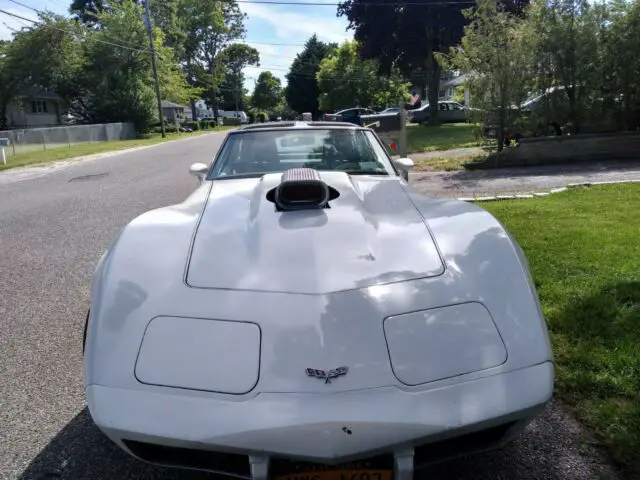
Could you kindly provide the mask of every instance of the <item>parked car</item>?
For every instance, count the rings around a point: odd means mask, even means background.
[[[84,389],[90,415],[99,429],[120,448],[139,459],[156,464],[214,472],[251,480],[287,478],[405,480],[414,478],[414,471],[452,456],[493,448],[516,437],[547,405],[554,391],[554,365],[547,327],[523,250],[493,215],[474,203],[426,196],[408,184],[405,177],[413,162],[406,158],[391,159],[374,131],[342,122],[276,122],[241,127],[227,135],[211,165],[196,163],[189,168],[200,184],[184,202],[147,211],[125,225],[98,263],[93,275],[84,336]]]
[[[237,118],[239,119],[241,124],[247,124],[249,123],[249,119],[247,115],[244,111],[229,111],[219,110],[219,114],[221,117],[232,118]]]
[[[329,121],[341,121],[351,123],[358,125],[362,125],[360,118],[361,115],[369,115],[377,113],[369,108],[363,108],[357,107],[339,111],[334,114],[325,114],[324,120]]]
[[[439,107],[438,116],[439,121],[443,123],[455,123],[464,122],[468,119],[469,111],[465,106],[453,101],[439,101],[438,103]],[[427,103],[418,108],[408,111],[408,118],[411,123],[423,123],[429,120],[430,114],[429,104]]]

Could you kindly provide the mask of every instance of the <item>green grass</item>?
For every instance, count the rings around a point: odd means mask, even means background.
[[[41,145],[33,145],[33,149],[7,157],[7,165],[0,163],[0,171],[22,166],[34,165],[72,158],[81,156],[156,144],[160,143],[199,135],[216,131],[221,131],[236,128],[232,126],[221,126],[214,129],[192,132],[167,133],[164,140],[159,133],[150,134],[143,137],[134,139],[77,144],[70,147],[66,146],[62,147],[50,148],[45,151]],[[10,151],[11,147],[5,148],[5,152]]]
[[[577,189],[543,198],[481,204],[504,223],[513,234],[527,255],[551,333],[557,367],[557,395],[574,409],[579,418],[608,449],[614,459],[623,465],[634,478],[640,477],[640,183]]]
[[[466,164],[478,161],[484,159],[486,155],[481,154],[479,155],[466,155],[452,156],[440,155],[426,158],[414,159],[415,165],[416,166],[411,170],[415,172],[440,171],[453,171],[465,169]]]
[[[460,148],[475,147],[483,144],[481,138],[476,138],[475,132],[476,126],[472,124],[462,123],[457,124],[444,124],[437,126],[427,126],[412,124],[407,125],[407,149],[408,153],[414,153],[453,149]]]

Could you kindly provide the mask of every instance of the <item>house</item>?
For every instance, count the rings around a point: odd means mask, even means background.
[[[25,128],[59,126],[63,124],[63,118],[66,112],[65,103],[63,99],[55,93],[36,87],[32,87],[23,90],[9,103],[6,113],[7,128]]]
[[[183,123],[186,119],[186,112],[189,108],[188,107],[164,100],[161,103],[162,108],[163,116],[166,122],[173,123]]]
[[[464,74],[460,74],[459,70],[442,70],[440,74],[438,98],[439,101],[451,101],[456,91],[457,87],[465,84],[467,80],[467,76]],[[420,107],[428,104],[428,84],[421,87],[414,85],[414,90],[422,92],[423,94],[420,101]],[[465,90],[463,103],[468,106],[469,100],[469,94],[467,90]]]
[[[439,101],[447,101],[451,100],[455,94],[457,88],[465,84],[466,80],[466,74],[454,76],[440,84],[439,97]],[[464,94],[464,103],[466,106],[469,102],[469,94],[468,89],[465,89]]]

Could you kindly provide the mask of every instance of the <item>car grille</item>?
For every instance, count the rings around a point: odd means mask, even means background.
[[[215,472],[243,478],[251,478],[249,459],[247,455],[225,453],[213,451],[161,445],[122,439],[125,446],[136,456],[145,461],[166,466],[188,468]]]
[[[336,470],[347,469],[345,470],[366,469],[392,469],[394,463],[393,455],[390,453],[337,464],[326,464],[318,462],[303,461],[299,461],[276,457],[272,457],[271,462],[270,471],[271,475],[282,475],[291,473],[317,471]]]
[[[246,479],[252,478],[248,455],[235,454],[188,448],[167,446],[123,439],[124,445],[137,457],[148,462],[168,466],[210,471]],[[415,447],[414,460],[414,468],[418,469],[462,455],[484,450],[502,442],[516,422],[511,422],[502,425],[452,438],[420,445]],[[392,469],[394,464],[392,452],[340,464],[324,464],[319,462],[299,461],[273,456],[270,462],[270,476],[318,470],[357,469]]]
[[[511,422],[505,424],[471,433],[444,440],[423,444],[415,448],[414,455],[414,468],[418,469],[424,467],[462,455],[468,454],[490,448],[502,442],[509,431],[517,422]]]

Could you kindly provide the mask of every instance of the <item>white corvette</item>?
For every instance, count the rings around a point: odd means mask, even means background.
[[[230,132],[211,165],[195,164],[191,168],[201,185],[183,203],[146,212],[127,224],[100,260],[92,281],[91,304],[85,329],[84,385],[90,414],[99,428],[120,447],[141,460],[162,465],[211,471],[247,479],[370,480],[408,480],[417,468],[461,454],[492,448],[516,436],[544,407],[553,393],[554,363],[545,322],[522,250],[493,215],[473,204],[424,196],[406,184],[410,159],[392,160],[373,131],[345,123],[280,122],[246,127]]]

